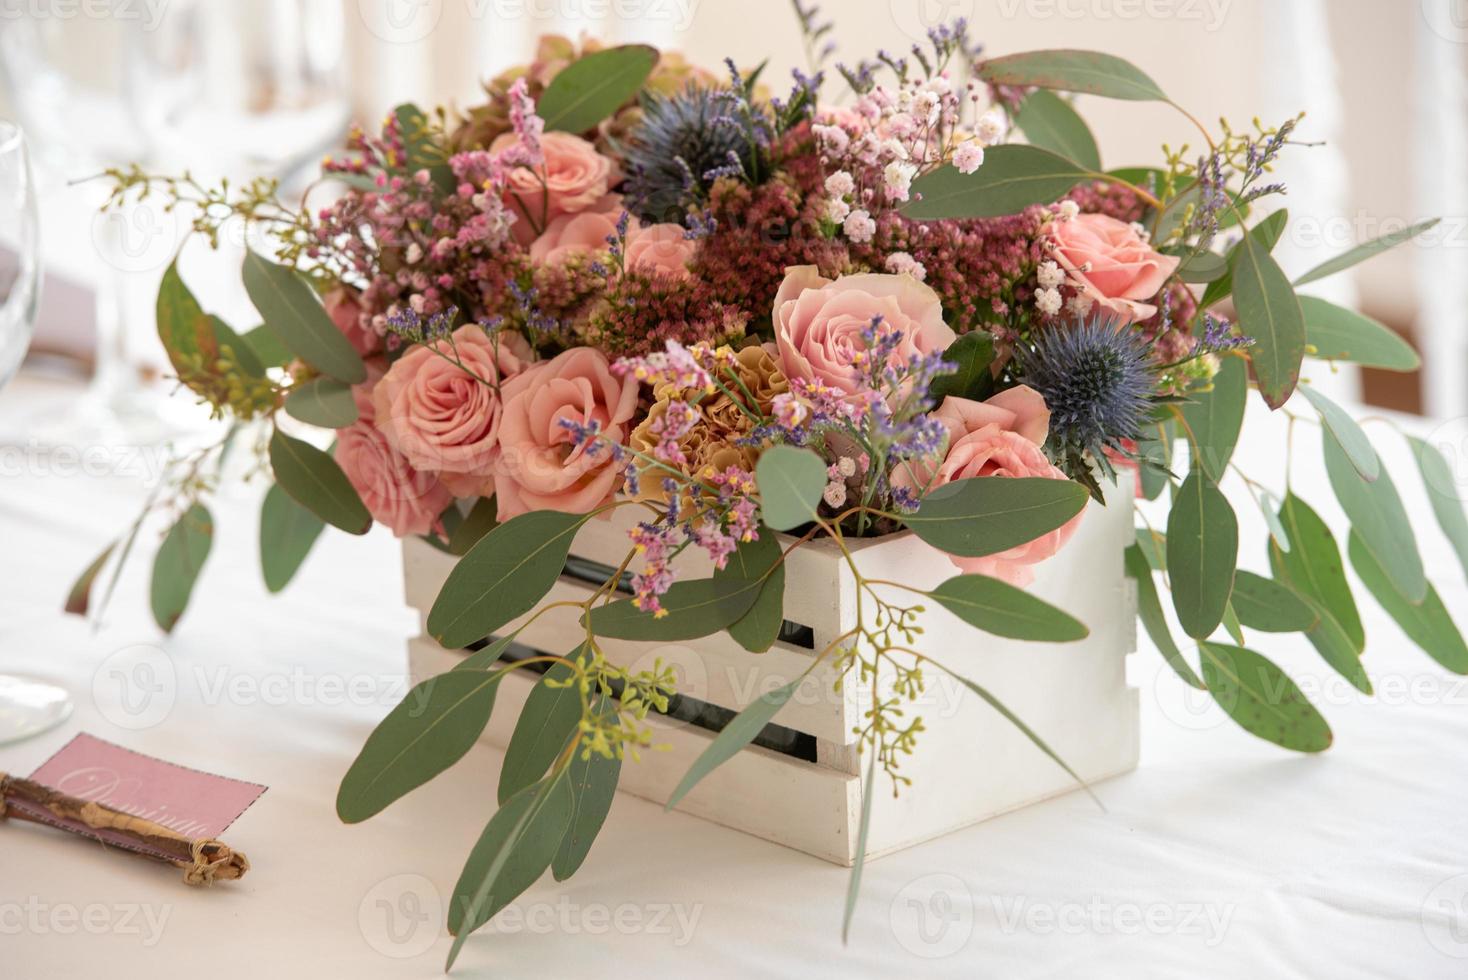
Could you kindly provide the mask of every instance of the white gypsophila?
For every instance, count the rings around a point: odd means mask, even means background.
[[[1129,226],[1136,235],[1145,243],[1150,241],[1150,232],[1141,222],[1131,222]]]
[[[859,244],[870,241],[874,235],[876,227],[875,222],[865,209],[858,209],[851,212],[845,219],[843,223],[843,231],[850,240]]]
[[[825,217],[833,223],[840,224],[845,220],[851,211],[850,205],[841,198],[829,198],[825,206]]]
[[[898,201],[905,201],[909,198],[911,184],[917,169],[913,164],[897,161],[893,161],[884,168],[884,183],[890,195]]]
[[[838,459],[836,466],[839,473],[844,477],[849,478],[855,475],[857,469],[857,465],[855,459],[849,456],[843,456]]]
[[[837,197],[841,197],[853,192],[855,188],[854,180],[851,174],[843,169],[829,175],[824,182],[825,190],[830,194]]]
[[[1051,316],[1058,314],[1062,307],[1062,296],[1057,288],[1045,288],[1037,291],[1035,295],[1035,305],[1043,314]]]
[[[998,143],[1003,140],[1006,132],[1006,125],[1002,113],[994,109],[990,109],[982,114],[978,119],[975,126],[975,134],[984,144],[991,145]]]
[[[1074,200],[1066,200],[1059,203],[1059,213],[1061,220],[1069,221],[1076,217],[1079,213],[1079,206]]]
[[[826,503],[833,508],[840,508],[845,504],[847,497],[847,489],[844,483],[833,481],[826,486],[823,492],[823,497]]]
[[[1091,295],[1084,293],[1077,293],[1069,300],[1068,305],[1071,310],[1078,315],[1083,316],[1089,313],[1094,303],[1094,299]]]
[[[420,245],[416,242],[412,242],[406,250],[404,258],[407,264],[412,265],[419,263],[422,259],[423,255],[423,251]]]
[[[906,251],[898,251],[889,255],[885,261],[885,267],[887,271],[896,274],[907,274],[920,281],[924,281],[926,277],[926,271],[925,266]]]
[[[984,158],[984,148],[975,140],[969,140],[959,145],[955,150],[953,156],[953,162],[957,170],[963,174],[970,174],[974,172],[982,165]]]
[[[851,138],[841,126],[816,124],[811,128],[820,141],[823,149],[832,156],[839,156],[845,153]]]
[[[1056,288],[1065,280],[1065,274],[1056,262],[1047,260],[1041,263],[1037,269],[1037,281],[1042,288]]]

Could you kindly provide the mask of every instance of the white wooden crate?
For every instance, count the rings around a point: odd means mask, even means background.
[[[1106,508],[1092,501],[1077,533],[1059,555],[1039,566],[1031,591],[1085,622],[1091,634],[1079,643],[1028,643],[982,634],[932,602],[924,603],[922,651],[986,688],[1018,714],[1089,783],[1130,770],[1138,759],[1138,696],[1125,680],[1125,656],[1135,649],[1135,595],[1123,572],[1122,551],[1134,538],[1130,488],[1109,487]],[[774,724],[803,733],[804,758],[753,745],[709,775],[680,803],[679,809],[846,866],[854,861],[864,772],[853,743],[871,694],[854,682],[836,690],[834,673],[823,662],[775,717]],[[877,784],[866,855],[881,855],[1075,788],[1075,782],[996,712],[956,681],[929,667],[926,694],[907,711],[922,716],[926,728],[902,769],[914,782],[895,798],[884,778]],[[854,580],[832,541],[816,540],[792,553],[787,564],[784,618],[812,629],[814,649],[780,641],[765,654],[750,654],[723,633],[683,644],[600,640],[608,658],[623,666],[650,667],[657,657],[677,668],[679,693],[735,711],[805,672],[813,655],[854,624]],[[662,751],[646,751],[622,767],[621,790],[663,803],[714,734],[693,724],[655,716],[651,721]],[[863,574],[929,589],[958,571],[909,532],[851,545]],[[423,621],[455,559],[414,537],[404,541],[406,597]],[[626,553],[631,507],[583,527],[571,554],[615,567]],[[525,646],[558,654],[570,653],[581,640],[576,610],[567,607],[542,616],[517,638]],[[537,675],[526,671],[506,678],[484,738],[505,746]],[[409,643],[410,668],[415,682],[451,668],[465,655],[423,635]],[[713,569],[701,552],[691,549],[679,558],[680,578],[706,577]],[[591,587],[565,576],[546,599],[583,599]],[[893,594],[892,600],[912,605],[911,595]]]

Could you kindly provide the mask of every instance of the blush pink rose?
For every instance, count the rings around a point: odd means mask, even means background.
[[[923,492],[956,480],[991,476],[1066,479],[1065,475],[1049,461],[1040,448],[1048,433],[1049,411],[1039,393],[1026,386],[1013,387],[983,402],[948,396],[933,414],[948,429],[949,441],[943,461],[935,467],[930,464],[901,465],[892,475],[892,484]],[[1022,588],[1032,583],[1034,574],[1031,566],[1055,555],[1074,533],[1083,515],[1079,514],[1063,526],[1026,543],[992,555],[979,557],[949,556],[954,565],[966,573],[988,575]]]
[[[1048,233],[1055,261],[1067,272],[1070,283],[1078,292],[1128,322],[1148,319],[1156,313],[1156,307],[1145,302],[1155,297],[1165,282],[1177,269],[1181,259],[1154,251],[1131,225],[1104,214],[1080,214],[1069,220],[1058,220],[1051,223]]]
[[[629,232],[625,258],[627,269],[647,274],[664,274],[677,279],[689,279],[688,265],[697,247],[696,241],[688,239],[682,226],[674,223],[660,223],[643,228],[636,228]]]
[[[574,255],[605,251],[609,248],[608,237],[616,234],[616,225],[623,211],[621,194],[605,194],[584,211],[560,214],[551,220],[544,231],[530,244],[530,258],[538,264],[550,264],[561,263]],[[629,219],[629,225],[635,225],[635,219]]]
[[[858,376],[852,360],[866,347],[861,334],[877,315],[882,317],[887,327],[901,330],[903,337],[892,357],[894,363],[905,363],[911,356],[945,350],[956,336],[943,320],[941,302],[935,291],[908,275],[858,274],[830,280],[820,276],[815,266],[795,266],[789,268],[774,300],[772,315],[779,363],[786,377],[819,381],[848,393],[856,392]]]
[[[420,471],[436,473],[455,496],[491,495],[504,387],[530,363],[531,349],[523,337],[507,330],[488,334],[479,326],[472,324],[460,327],[452,334],[453,344],[440,340],[430,347],[416,345],[394,363],[372,391],[376,423],[390,445]]]
[[[620,180],[621,174],[614,161],[598,153],[592,144],[578,136],[561,132],[547,132],[540,139],[545,162],[534,170],[524,167],[511,168],[507,173],[506,204],[518,219],[512,227],[517,241],[528,246],[537,235],[536,229],[544,230],[550,221],[562,214],[575,214],[590,208]],[[500,152],[518,139],[512,132],[498,136],[491,146],[491,152]]]
[[[503,389],[504,408],[499,430],[500,451],[494,472],[501,521],[535,509],[584,514],[611,499],[622,473],[606,444],[577,446],[574,435],[560,423],[567,419],[582,427],[596,423],[602,436],[619,443],[626,441],[637,406],[638,382],[630,377],[623,381],[613,375],[607,357],[596,348],[573,348],[514,377]]]
[[[336,460],[374,519],[392,530],[397,537],[429,533],[454,497],[434,473],[417,471],[404,455],[392,448],[383,432],[376,427],[373,401],[364,386],[357,386],[353,392],[360,417],[351,425],[337,430]]]
[[[338,286],[328,291],[323,298],[325,309],[333,323],[348,340],[359,355],[365,357],[375,354],[381,349],[381,338],[370,326],[365,311],[360,302],[360,292],[347,286]]]

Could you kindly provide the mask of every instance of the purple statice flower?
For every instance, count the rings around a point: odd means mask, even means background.
[[[628,533],[633,545],[642,556],[643,565],[633,579],[634,603],[639,610],[652,613],[656,619],[668,614],[661,604],[660,598],[673,584],[675,573],[669,563],[677,548],[678,529],[675,523],[660,521],[656,523],[639,523]]]
[[[1205,313],[1203,336],[1197,339],[1193,356],[1229,351],[1251,346],[1256,342],[1253,337],[1233,333],[1233,325],[1227,321],[1215,317],[1210,313]]]
[[[595,455],[599,451],[601,427],[599,422],[594,419],[588,423],[582,423],[572,418],[562,417],[557,420],[560,427],[566,431],[572,436],[573,444],[576,448],[581,449],[589,456]]]
[[[699,359],[708,356],[707,346],[699,343],[692,351],[676,341],[669,340],[664,351],[643,356],[622,358],[612,364],[611,369],[619,377],[630,375],[639,381],[652,385],[669,384],[680,390],[698,390],[712,393],[715,388],[709,366]]]

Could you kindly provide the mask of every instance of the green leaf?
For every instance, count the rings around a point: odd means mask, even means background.
[[[408,176],[427,169],[433,182],[442,192],[454,191],[456,179],[448,163],[446,150],[439,143],[440,136],[434,123],[422,109],[411,103],[403,103],[393,109],[403,147],[403,159],[395,172]]]
[[[461,523],[451,531],[448,546],[450,553],[462,557],[484,536],[499,526],[497,511],[497,498],[493,496],[479,498]]]
[[[1400,372],[1417,371],[1422,365],[1418,354],[1399,334],[1375,320],[1349,309],[1335,305],[1317,297],[1301,296],[1299,300],[1305,320],[1308,343],[1316,349],[1308,355],[1319,359],[1350,361],[1367,366]]]
[[[1283,405],[1297,384],[1305,350],[1306,336],[1302,311],[1289,281],[1268,251],[1261,246],[1252,233],[1241,238],[1233,272],[1233,293],[1240,330],[1256,341],[1249,351],[1261,394],[1272,409]]]
[[[1181,628],[1192,638],[1203,639],[1212,634],[1221,622],[1230,597],[1237,559],[1237,520],[1226,498],[1203,469],[1196,465],[1175,496],[1168,522],[1166,552],[1174,605]]]
[[[1055,153],[1093,171],[1101,169],[1100,155],[1094,138],[1085,121],[1067,100],[1046,89],[1037,89],[1029,94],[1021,105],[1016,122],[1030,144]]]
[[[579,869],[606,819],[616,791],[623,759],[614,755],[609,758],[594,752],[578,751],[568,764],[567,778],[571,787],[572,799],[570,821],[551,866],[554,878],[558,881],[566,880]],[[592,711],[607,712],[615,710],[610,700],[602,696],[595,704]]]
[[[506,749],[498,786],[498,800],[502,804],[519,791],[541,779],[577,729],[582,717],[582,702],[575,669],[568,663],[555,663],[541,677],[528,696]],[[584,643],[566,659],[582,662],[588,653]]]
[[[1329,430],[1355,470],[1366,481],[1375,481],[1381,470],[1379,459],[1367,436],[1352,417],[1323,394],[1308,386],[1301,386],[1300,390],[1318,412],[1324,426]]]
[[[269,444],[269,459],[278,485],[295,500],[327,523],[353,534],[364,534],[371,528],[372,518],[345,474],[332,456],[303,441],[291,437],[276,429],[272,434]]]
[[[287,366],[293,358],[291,352],[269,328],[261,324],[240,335],[244,344],[250,348],[259,364],[264,368],[278,368]]]
[[[535,606],[560,576],[576,534],[592,514],[579,515],[548,511],[534,511],[516,517],[496,527],[473,546],[451,571],[428,615],[427,630],[447,648],[461,648],[489,635]]]
[[[1085,638],[1090,632],[1085,625],[1061,610],[1023,590],[997,579],[975,574],[951,577],[927,594],[964,621],[991,634],[1016,639],[1052,642],[1069,642]]]
[[[1216,483],[1222,479],[1235,448],[1242,427],[1248,392],[1248,370],[1244,359],[1228,355],[1222,359],[1211,390],[1197,394],[1192,401],[1181,407],[1183,419],[1192,435],[1193,444],[1202,467]]]
[[[954,556],[975,557],[994,554],[1033,540],[1060,527],[1083,510],[1089,497],[1084,487],[1074,481],[1043,478],[977,477],[955,481],[935,488],[924,497],[916,513],[904,515],[903,520],[922,540]]]
[[[1252,487],[1251,495],[1258,505],[1269,529],[1272,540],[1282,552],[1288,553],[1291,549],[1290,541],[1288,536],[1277,512],[1278,508],[1274,497],[1268,490],[1262,487]]]
[[[1138,440],[1138,457],[1143,461],[1140,466],[1140,479],[1143,499],[1156,500],[1173,479],[1169,472],[1172,464],[1173,448],[1177,430],[1176,422],[1170,419],[1163,422],[1147,426],[1144,430],[1150,437]]]
[[[213,319],[204,312],[180,276],[176,258],[166,269],[161,280],[156,303],[156,320],[160,339],[176,373],[198,392],[190,375],[199,370],[211,373],[219,352]]]
[[[1241,251],[1242,241],[1231,246],[1225,260],[1229,269],[1226,274],[1209,282],[1199,302],[1199,309],[1207,309],[1228,296],[1233,291],[1233,272]],[[1288,209],[1280,209],[1264,217],[1245,234],[1268,251],[1272,251],[1282,235],[1288,219]]]
[[[358,411],[351,386],[327,377],[319,377],[291,389],[285,400],[284,408],[292,417],[309,424],[331,429],[346,428],[358,419]]]
[[[69,590],[63,609],[67,613],[85,616],[88,610],[90,599],[90,594],[96,579],[117,547],[119,541],[113,541],[92,561],[75,581]]]
[[[657,63],[658,51],[647,45],[628,45],[603,50],[586,55],[568,65],[553,78],[538,100],[537,111],[544,121],[546,130],[579,133],[592,129],[636,95]]]
[[[981,401],[990,395],[994,386],[994,380],[991,368],[995,355],[993,335],[984,331],[976,330],[962,335],[943,352],[943,359],[958,366],[956,371],[936,377],[928,390],[936,405],[949,395]]]
[[[868,761],[867,772],[863,783],[861,812],[853,863],[849,879],[843,914],[842,935],[843,944],[848,941],[850,926],[859,895],[874,798],[876,789],[875,772],[877,753],[872,752]]]
[[[1468,576],[1468,520],[1465,516],[1459,484],[1440,449],[1418,438],[1407,437],[1417,459],[1421,476],[1426,487],[1431,505],[1440,527],[1454,548],[1464,572]]]
[[[1016,214],[1030,205],[1055,201],[1092,174],[1074,163],[1047,150],[1022,144],[1008,144],[987,148],[984,163],[972,174],[962,174],[949,163],[917,178],[912,184],[912,198],[902,206],[902,213],[910,219],[923,220],[995,217]]]
[[[1468,648],[1461,633],[1434,587],[1429,584],[1427,596],[1421,603],[1413,604],[1395,587],[1358,534],[1352,530],[1348,539],[1348,551],[1352,565],[1366,587],[1411,640],[1448,670],[1458,674],[1468,674]]]
[[[1166,571],[1166,535],[1146,527],[1136,527],[1135,531],[1136,545],[1141,551],[1144,558],[1153,571],[1161,572]]]
[[[754,739],[788,701],[805,677],[801,675],[780,688],[765,694],[748,705],[730,720],[694,762],[667,801],[665,809],[672,810],[702,778],[735,755]]]
[[[729,560],[725,568],[715,572],[714,579],[735,578],[751,581],[759,580],[763,583],[751,608],[742,616],[727,627],[730,636],[746,650],[756,653],[767,651],[778,637],[783,623],[783,601],[785,586],[785,570],[783,549],[774,531],[766,526],[760,526],[756,540],[741,543]]]
[[[590,627],[597,635],[617,639],[667,642],[696,639],[710,635],[728,627],[746,614],[759,596],[764,583],[759,580],[710,579],[675,582],[660,599],[664,614],[656,616],[638,608],[631,598],[596,607],[590,611]]]
[[[1376,480],[1368,482],[1357,471],[1335,437],[1328,431],[1322,434],[1322,447],[1330,483],[1354,530],[1382,567],[1393,584],[1410,602],[1419,603],[1426,598],[1427,584],[1422,561],[1408,516],[1389,473],[1382,468]]]
[[[1296,279],[1295,285],[1300,286],[1323,278],[1350,267],[1411,239],[1438,224],[1441,218],[1433,218],[1394,232],[1387,233],[1356,246],[1348,251],[1313,268]]]
[[[1208,688],[1222,708],[1245,730],[1285,748],[1305,752],[1321,752],[1331,745],[1332,734],[1326,721],[1303,694],[1295,683],[1273,663],[1244,647],[1205,642],[1200,645],[1204,677]]]
[[[1288,584],[1304,596],[1314,599],[1336,619],[1349,637],[1358,654],[1365,649],[1364,630],[1346,577],[1340,552],[1330,529],[1306,503],[1292,493],[1288,493],[1280,508],[1279,519],[1286,531],[1292,547],[1287,552],[1274,545],[1269,548],[1271,566],[1275,578]]]
[[[1140,101],[1167,101],[1167,97],[1150,77],[1125,60],[1108,54],[1084,50],[1054,49],[1014,54],[981,62],[978,71],[979,77],[993,84],[1043,88],[1090,94],[1114,99]]]
[[[472,670],[483,671],[493,668],[497,663],[499,659],[518,636],[519,629],[505,636],[498,638],[475,651],[455,665],[452,669],[458,671],[468,671]]]
[[[365,365],[348,340],[335,326],[308,282],[295,270],[264,259],[252,251],[248,251],[243,264],[242,279],[249,298],[261,315],[265,324],[283,345],[316,370],[347,384],[362,383],[366,378]]]
[[[150,594],[152,612],[156,623],[166,632],[171,632],[186,608],[196,581],[211,548],[213,533],[212,516],[203,504],[195,502],[170,529],[156,555],[153,567]]]
[[[235,361],[242,370],[256,377],[265,377],[265,367],[251,345],[221,318],[211,314],[210,319],[216,345],[221,351],[227,348],[233,353]]]
[[[1304,634],[1327,664],[1359,690],[1368,695],[1372,693],[1372,684],[1364,669],[1359,652],[1354,646],[1352,639],[1337,619],[1316,600],[1308,596],[1301,596],[1316,618],[1316,623]]]
[[[279,593],[288,585],[324,528],[324,522],[312,512],[295,501],[277,485],[272,485],[266,493],[262,506],[259,539],[262,572],[267,589],[273,593]]]
[[[456,883],[448,914],[449,931],[455,936],[445,970],[452,966],[466,938],[531,886],[550,865],[570,823],[573,803],[568,770],[563,768],[553,775],[521,791],[498,810],[485,827]]]
[[[1038,748],[1077,782],[1099,806],[1100,802],[1086,782],[1042,739],[1012,711],[987,689],[968,679],[949,671],[949,674],[977,695],[1020,731]]]
[[[1231,598],[1230,604],[1226,607],[1222,623],[1229,636],[1241,647],[1244,643],[1244,637],[1241,624],[1233,607]]]
[[[779,531],[788,530],[815,519],[827,481],[825,462],[811,450],[776,444],[761,455],[756,467],[756,477],[764,523]]]
[[[1302,632],[1313,628],[1317,621],[1316,613],[1304,599],[1286,585],[1245,570],[1237,570],[1230,602],[1241,624],[1253,629],[1271,633]]]
[[[1188,283],[1211,283],[1221,279],[1228,274],[1229,266],[1226,258],[1211,252],[1205,251],[1187,257],[1179,267],[1178,274],[1182,281]]]
[[[1199,679],[1171,636],[1163,611],[1152,574],[1152,567],[1139,545],[1132,545],[1125,550],[1125,566],[1127,574],[1136,581],[1138,593],[1138,615],[1154,644],[1167,662],[1184,682],[1197,689],[1203,689],[1203,682]]]
[[[487,725],[504,672],[459,671],[454,670],[418,683],[372,732],[341,782],[336,802],[338,817],[346,823],[357,823],[372,816],[453,765],[469,751]]]

